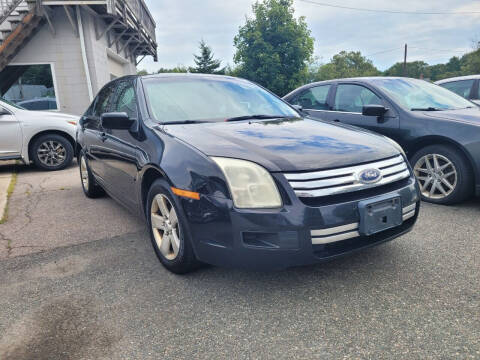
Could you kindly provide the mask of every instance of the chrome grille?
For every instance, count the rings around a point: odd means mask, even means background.
[[[410,172],[402,155],[399,155],[392,158],[365,164],[342,168],[322,171],[295,173],[283,173],[298,197],[319,197],[356,191],[387,184],[406,178],[410,176]],[[358,176],[363,170],[375,169],[380,171],[380,180],[374,183],[366,184],[360,181]]]

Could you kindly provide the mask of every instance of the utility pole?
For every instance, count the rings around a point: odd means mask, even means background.
[[[403,76],[406,77],[407,77],[407,44],[405,44],[404,57],[403,72]]]

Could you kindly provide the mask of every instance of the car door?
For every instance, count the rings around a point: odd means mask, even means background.
[[[363,84],[353,83],[338,83],[333,90],[332,95],[332,110],[329,115],[329,120],[357,126],[371,130],[392,138],[396,140],[399,136],[399,117],[394,108],[384,99],[372,89]],[[363,107],[369,105],[382,105],[389,109],[383,117],[371,116],[367,116],[362,114]]]
[[[303,91],[292,99],[290,102],[293,105],[297,105],[302,107],[303,112],[309,115],[310,117],[318,119],[326,119],[327,113],[325,112],[329,110],[328,97],[332,84],[323,84],[321,85],[313,86]]]
[[[84,135],[86,151],[90,169],[101,183],[105,185],[105,177],[106,177],[104,164],[106,153],[104,143],[106,138],[106,134],[101,125],[101,115],[109,111],[115,89],[113,84],[109,84],[100,91],[91,108],[83,117],[85,122],[84,129]]]
[[[5,108],[0,106],[0,159],[14,158],[18,158],[20,156],[23,143],[21,126],[19,121],[16,117],[12,112]]]
[[[137,161],[137,151],[138,139],[137,135],[129,130],[115,130],[105,130],[105,139],[103,144],[106,154],[104,158],[105,174],[105,178],[108,187],[116,196],[120,200],[130,207],[134,207],[137,203],[136,192],[133,191],[138,172]],[[127,79],[125,80],[119,80],[116,85],[116,89],[111,106],[111,111],[127,113],[129,118],[138,120],[137,98],[133,79]]]

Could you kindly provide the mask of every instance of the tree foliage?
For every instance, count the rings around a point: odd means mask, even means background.
[[[246,18],[246,24],[239,29],[239,34],[233,39],[236,50],[234,61],[238,66],[234,71],[237,75],[257,82],[279,95],[283,95],[301,85],[307,80],[308,70],[307,65],[313,54],[314,41],[303,16],[297,19],[294,17],[293,0],[262,0],[255,3],[252,7],[254,18]]]
[[[196,66],[190,69],[190,71],[195,73],[212,74],[222,74],[225,72],[225,68],[221,68],[221,60],[214,59],[214,55],[212,49],[206,43],[203,39],[199,42],[200,55],[194,55],[194,61]]]
[[[315,76],[316,81],[326,80],[340,78],[344,78],[366,76],[377,76],[382,73],[375,67],[371,61],[367,59],[358,51],[356,52],[352,51],[350,52],[342,51],[338,54],[334,55],[330,62],[319,66]]]

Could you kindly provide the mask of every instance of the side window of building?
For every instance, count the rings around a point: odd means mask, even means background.
[[[442,84],[440,85],[443,87],[451,91],[452,91],[461,96],[468,99],[470,95],[471,89],[474,83],[473,79],[469,80],[467,80],[455,81]]]
[[[334,110],[336,111],[362,113],[363,106],[372,105],[383,105],[382,100],[375,94],[370,90],[365,87],[360,85],[348,84],[338,84],[335,97]]]
[[[127,113],[130,118],[138,118],[138,113],[136,96],[134,87],[132,81],[122,81],[117,88],[117,92],[112,107],[113,111],[118,112],[123,112]]]
[[[109,106],[111,102],[112,96],[113,96],[115,87],[113,85],[109,85],[101,90],[102,91],[98,94],[96,102],[93,110],[93,114],[92,115],[96,117],[101,117],[102,114],[110,111],[110,107]]]
[[[293,105],[301,105],[304,109],[319,110],[328,110],[327,98],[331,85],[322,85],[320,86],[312,87],[302,93],[293,101]]]

